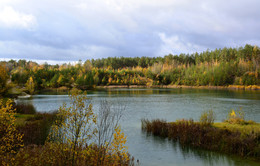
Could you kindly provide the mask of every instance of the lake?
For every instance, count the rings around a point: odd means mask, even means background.
[[[260,91],[216,90],[189,89],[106,89],[108,90],[88,91],[88,95],[92,100],[94,110],[98,110],[99,102],[104,99],[112,103],[120,103],[127,106],[121,124],[123,131],[127,136],[127,144],[129,153],[139,160],[141,165],[148,165],[152,166],[163,165],[190,165],[194,166],[209,165],[223,166],[228,165],[260,165],[250,160],[241,159],[237,157],[214,152],[185,147],[181,147],[178,143],[144,133],[141,129],[141,118],[156,119],[164,119],[168,121],[174,121],[178,119],[190,119],[199,120],[200,115],[203,111],[211,109],[216,113],[216,122],[220,122],[226,118],[231,109],[242,110],[245,114],[245,119],[260,122]],[[33,104],[38,112],[47,112],[56,110],[61,106],[63,102],[69,102],[69,97],[65,94],[50,92],[46,92],[38,95],[34,95],[31,99],[18,99],[18,102]]]

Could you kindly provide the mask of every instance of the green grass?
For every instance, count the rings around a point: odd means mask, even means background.
[[[15,116],[16,120],[16,122],[15,120],[16,125],[21,125],[25,124],[26,120],[29,118],[34,117],[34,115],[32,114],[16,114]]]
[[[23,90],[19,88],[14,87],[8,90],[8,94],[18,95],[22,93],[23,91]]]
[[[213,126],[218,128],[225,129],[232,131],[240,131],[242,133],[246,133],[246,134],[254,132],[255,133],[260,133],[260,123],[246,124],[247,125],[237,124],[232,124],[225,122],[216,122],[218,123],[214,123]]]

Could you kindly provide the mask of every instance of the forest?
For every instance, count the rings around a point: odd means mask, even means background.
[[[39,64],[35,62],[23,60],[0,61],[0,93],[6,94],[11,87],[25,87],[31,95],[37,90],[65,87],[70,89],[74,87],[83,90],[95,88],[96,86],[119,85],[141,85],[149,87],[156,85],[176,85],[199,86],[217,86],[240,85],[246,86],[251,85],[260,85],[260,71],[259,67],[260,59],[260,48],[257,46],[247,45],[243,47],[235,48],[226,48],[205,51],[200,53],[174,55],[170,54],[163,57],[150,57],[146,56],[140,57],[111,57],[99,59],[91,59],[84,62],[80,59],[76,64],[66,63],[61,65]]]

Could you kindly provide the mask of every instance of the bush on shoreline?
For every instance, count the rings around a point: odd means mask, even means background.
[[[115,125],[113,122],[117,116],[116,112],[111,112],[109,105],[102,105],[109,110],[103,110],[106,116],[100,118],[107,118],[111,117],[113,121],[105,119],[100,122],[107,122],[98,128],[96,128],[97,118],[92,109],[92,105],[84,92],[84,94],[75,93],[70,95],[72,107],[66,107],[65,104],[56,112],[50,113],[42,113],[26,114],[28,106],[24,105],[20,106],[20,114],[16,115],[15,114],[11,99],[4,103],[0,100],[0,165],[66,165],[79,166],[114,165],[112,166],[119,165],[125,166],[134,165],[134,158],[130,156],[125,145],[126,141],[126,137],[123,132],[122,132],[118,123],[119,119]],[[109,139],[104,138],[105,144],[99,144],[96,142],[97,138],[101,138],[104,133]],[[110,130],[105,132],[100,127],[107,128],[107,123],[111,123]],[[22,118],[21,123],[15,123],[16,116]],[[118,114],[118,118],[120,118],[122,114]]]
[[[99,147],[95,145],[87,145],[82,148],[76,148],[77,156],[74,160],[71,156],[73,155],[72,151],[68,150],[71,148],[66,144],[46,143],[44,146],[34,145],[27,146],[19,151],[15,159],[15,164],[20,166],[35,165],[39,166],[54,165],[71,165],[72,162],[76,166],[95,166],[99,165],[104,166],[118,166],[116,165],[125,166],[134,166],[134,158],[127,153],[129,160],[125,160],[125,155],[119,154],[107,153],[101,165],[97,163],[99,156],[105,149]]]

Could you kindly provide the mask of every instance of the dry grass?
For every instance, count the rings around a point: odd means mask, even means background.
[[[247,134],[252,133],[260,133],[260,123],[256,123],[244,125],[238,124],[232,124],[225,122],[216,122],[218,123],[214,123],[213,126],[221,129],[225,129],[235,132],[235,131],[239,131],[239,132]]]

